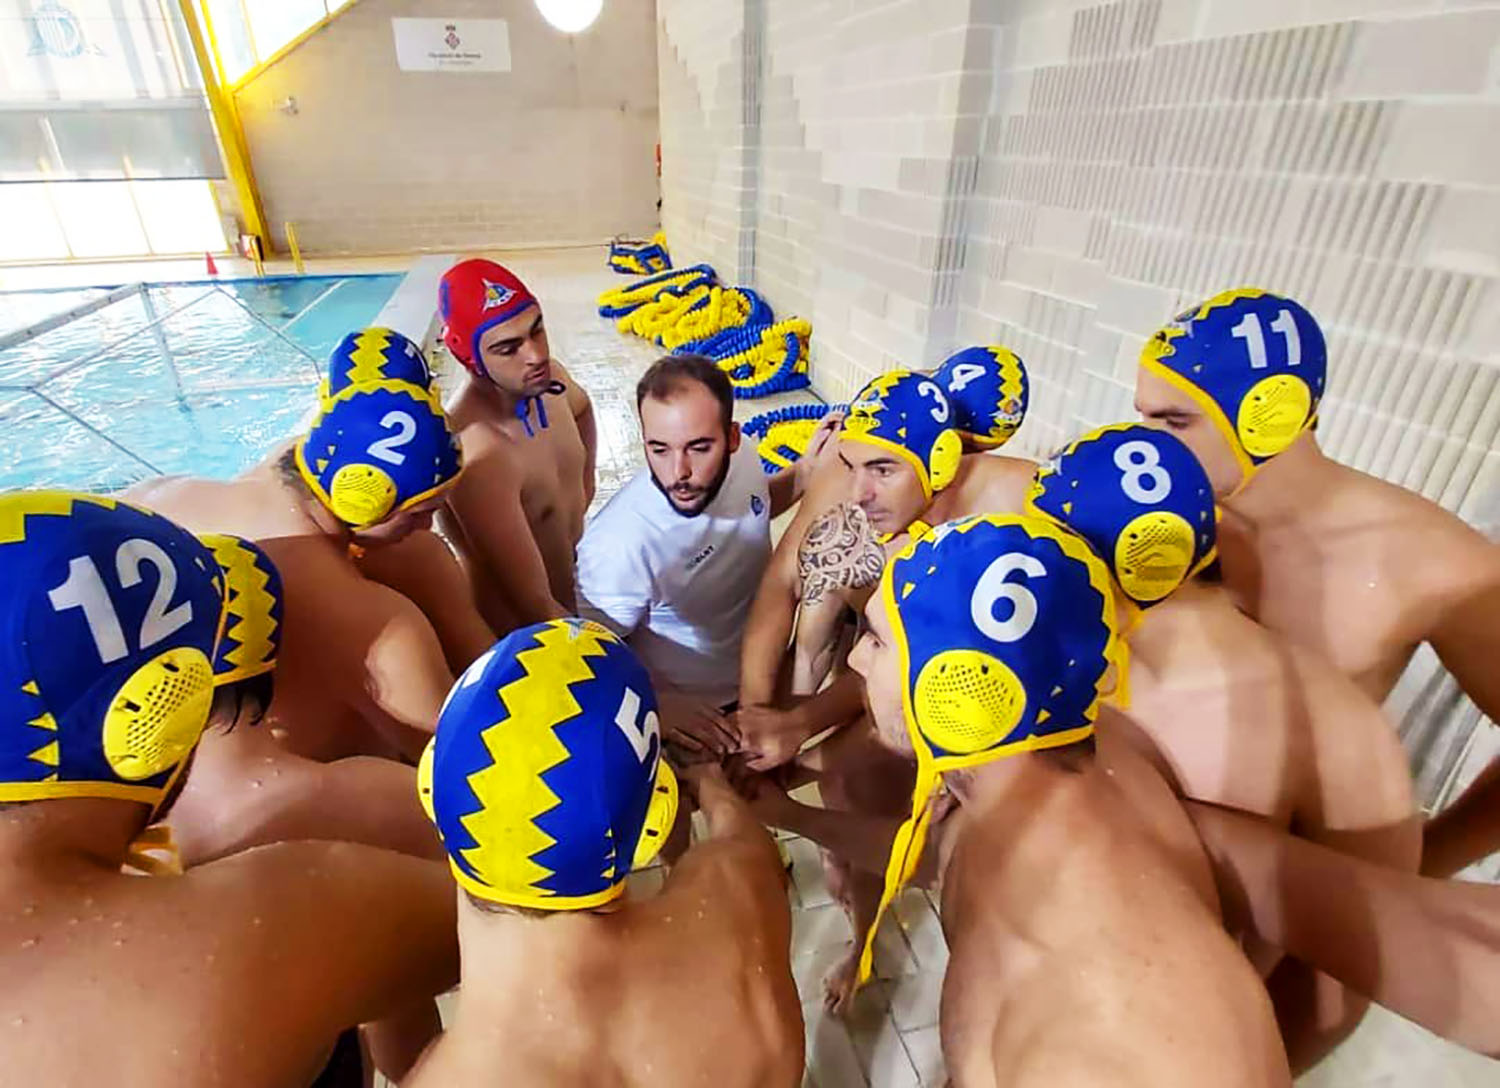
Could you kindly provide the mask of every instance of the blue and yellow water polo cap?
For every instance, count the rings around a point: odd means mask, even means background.
[[[470,666],[452,689],[419,767],[419,791],[448,853],[457,883],[479,899],[548,911],[597,907],[621,895],[628,872],[653,858],[673,825],[678,799],[676,778],[662,756],[656,698],[647,672],[627,646],[604,627],[590,621],[561,618],[514,631]]]
[[[1216,508],[1209,476],[1186,445],[1171,434],[1139,424],[1115,424],[1089,432],[1038,467],[1026,501],[1027,512],[1056,521],[1082,536],[1108,565],[1122,593],[1143,609],[1164,599],[1214,559],[1216,546]]]
[[[885,567],[877,593],[899,654],[904,718],[918,761],[911,816],[897,832],[888,862],[881,913],[915,871],[925,843],[932,801],[943,772],[981,765],[1006,756],[1073,743],[1089,737],[1112,669],[1120,683],[1125,665],[1107,569],[1081,538],[1044,519],[1011,515],[982,515],[939,525],[901,550]],[[865,937],[860,979],[869,978],[878,918]]]
[[[0,802],[91,796],[159,804],[198,741],[212,708],[214,679],[212,663],[224,606],[223,577],[210,549],[166,518],[115,500],[58,490],[0,494],[0,714]]]
[[[914,469],[928,498],[947,487],[958,473],[963,447],[954,425],[954,408],[946,395],[931,377],[906,370],[895,370],[877,377],[865,386],[851,403],[842,424],[841,438],[874,446],[894,454]]]
[[[217,645],[213,664],[215,683],[221,685],[236,682],[274,670],[282,635],[284,591],[279,571],[268,555],[255,543],[233,535],[210,534],[199,538],[211,551],[224,577],[225,597],[225,615],[224,628]]]
[[[1255,288],[1241,288],[1216,295],[1157,331],[1143,348],[1140,365],[1191,397],[1230,444],[1247,481],[1259,465],[1288,448],[1314,421],[1325,388],[1327,355],[1324,334],[1311,313],[1291,299]]]
[[[949,357],[932,375],[953,405],[955,428],[966,441],[981,449],[998,448],[1010,440],[1022,424],[1029,402],[1029,380],[1022,360],[1007,348],[997,345],[969,347]]]
[[[403,381],[424,390],[431,388],[432,376],[425,357],[417,344],[400,333],[385,327],[371,327],[345,335],[331,353],[328,362],[328,374],[322,389],[321,402],[325,408],[330,399],[350,386],[382,381]]]
[[[447,489],[456,482],[462,467],[462,450],[442,409],[424,389],[402,381],[384,380],[347,387],[333,396],[295,450],[297,468],[310,489],[341,520],[355,528],[365,528]]]

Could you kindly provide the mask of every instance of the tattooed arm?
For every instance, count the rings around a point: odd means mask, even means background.
[[[847,651],[845,623],[851,616],[850,605],[859,604],[878,580],[886,558],[861,507],[846,503],[834,507],[811,523],[798,551],[800,607],[794,645],[793,695],[814,695],[827,677],[841,648]]]

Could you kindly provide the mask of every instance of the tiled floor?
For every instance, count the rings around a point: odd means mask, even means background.
[[[877,946],[877,980],[861,993],[847,1021],[825,1015],[821,1003],[821,977],[847,950],[851,936],[842,913],[830,897],[813,844],[790,836],[785,843],[792,862],[793,970],[804,1005],[808,1066],[804,1084],[821,1088],[911,1088],[944,1083],[937,1027],[938,1003],[948,952],[933,905],[925,893],[910,890],[898,902],[894,925],[887,925]],[[633,398],[636,378],[660,352],[652,345],[619,334],[595,313],[595,297],[602,290],[624,280],[606,271],[602,249],[495,254],[523,277],[544,303],[554,352],[592,396],[599,425],[598,506],[642,465]],[[1461,1050],[1377,1008],[1352,1040],[1300,1083],[1307,1088],[1395,1088],[1409,1085],[1436,1088],[1500,1085],[1500,1064]],[[740,418],[786,403],[812,399],[803,393],[738,404]],[[646,895],[660,885],[659,868],[633,876],[633,892]]]

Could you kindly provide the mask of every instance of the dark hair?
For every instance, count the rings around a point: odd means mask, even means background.
[[[278,475],[282,481],[300,492],[307,492],[307,486],[296,463],[296,445],[294,444],[283,451],[276,461],[274,466]]]
[[[217,717],[228,722],[223,731],[228,732],[233,730],[248,706],[251,712],[247,724],[254,726],[261,724],[272,703],[274,696],[274,675],[270,671],[223,685],[215,690],[210,719]]]
[[[536,919],[544,919],[573,911],[552,911],[502,903],[477,897],[465,888],[464,894],[470,905],[480,913],[494,915],[515,915]]]
[[[712,360],[705,356],[696,354],[666,355],[651,365],[638,381],[636,392],[638,414],[644,400],[648,397],[664,402],[691,382],[706,388],[719,402],[723,427],[727,433],[731,425],[733,413],[733,389],[727,374]]]

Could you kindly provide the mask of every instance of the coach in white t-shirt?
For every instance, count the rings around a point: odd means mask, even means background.
[[[770,520],[795,502],[837,419],[818,430],[807,454],[795,467],[767,477],[753,443],[742,443],[738,425],[732,421],[733,393],[729,380],[713,361],[695,354],[662,357],[647,370],[637,385],[637,402],[647,463],[588,523],[578,548],[577,590],[579,613],[609,627],[626,640],[651,673],[662,703],[663,727],[687,746],[729,750],[737,739],[722,714],[737,701],[741,641],[753,598],[771,554]]]

